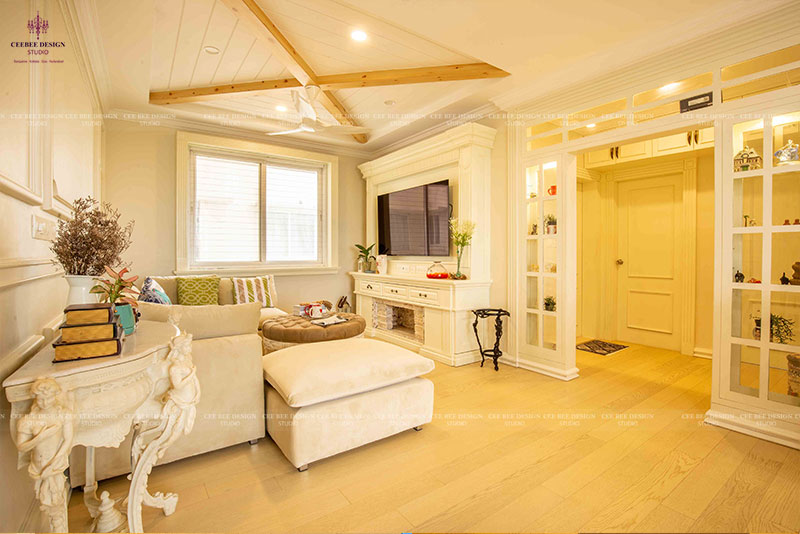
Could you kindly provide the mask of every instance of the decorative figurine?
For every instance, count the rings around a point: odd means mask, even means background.
[[[533,223],[531,227],[530,234],[531,235],[533,236],[538,235],[538,225],[537,223]]]
[[[800,225],[800,218],[796,218],[793,223],[793,225]]]
[[[739,283],[743,283],[745,278],[744,274],[737,270],[734,276],[734,282]]]
[[[800,261],[796,262],[792,265],[793,273],[792,279],[790,279],[790,284],[793,285],[800,285]]]
[[[778,165],[783,165],[797,163],[800,161],[800,153],[798,145],[789,139],[787,144],[782,147],[773,154],[779,160]]]
[[[734,172],[753,170],[762,168],[763,160],[761,156],[753,149],[745,145],[743,149],[734,156]]]
[[[782,277],[779,279],[782,285],[789,285],[790,281],[785,272],[783,272]]]
[[[785,219],[783,223],[783,225],[791,225],[790,219]]]
[[[760,284],[761,282],[761,280],[752,277],[746,282],[749,283],[756,284]]]

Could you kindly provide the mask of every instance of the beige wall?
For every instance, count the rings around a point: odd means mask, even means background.
[[[70,40],[56,3],[48,4],[49,40],[66,42],[68,46],[52,53],[52,57],[65,61],[50,68],[50,87],[43,87],[43,93],[56,117],[43,125],[47,133],[52,135],[52,148],[43,152],[30,143],[27,119],[16,119],[10,114],[42,112],[43,108],[29,109],[29,75],[27,66],[13,60],[27,57],[24,50],[3,47],[1,52],[0,101],[0,178],[27,187],[32,176],[37,176],[29,165],[30,156],[37,166],[52,167],[52,176],[42,175],[40,187],[49,179],[56,180],[59,194],[69,201],[92,194],[99,181],[99,126],[67,114],[91,114],[93,110],[91,98],[74,55],[75,45]],[[32,238],[32,219],[34,215],[55,223],[57,217],[45,211],[40,204],[29,204],[0,191],[0,327],[0,383],[29,358],[38,346],[51,340],[42,338],[44,327],[58,321],[66,301],[67,284],[61,275],[47,276],[60,271],[50,263],[50,242]],[[0,532],[42,528],[41,517],[33,502],[33,485],[25,468],[17,469],[17,452],[9,431],[9,405],[4,394],[0,396]],[[0,27],[4,36],[19,35],[29,15],[27,2],[5,2]]]
[[[120,211],[124,219],[135,219],[135,226],[132,245],[124,259],[132,264],[132,272],[141,275],[157,274],[162,275],[171,274],[176,267],[175,197],[176,193],[176,130],[164,127],[142,126],[133,122],[110,120],[106,122],[105,144],[105,170],[103,184],[103,196]],[[356,254],[353,244],[364,242],[364,218],[365,186],[357,166],[365,160],[339,155],[339,217],[335,222],[339,233],[339,272],[334,274],[291,276],[277,274],[278,307],[288,311],[296,303],[309,300],[326,299],[335,303],[341,295],[347,294],[352,305],[352,280],[346,273],[354,269]]]
[[[597,258],[601,257],[601,250],[609,236],[601,221],[601,209],[613,209],[614,187],[603,188],[596,182],[585,182],[579,190],[581,238],[578,245],[581,250],[581,265],[579,269],[582,275],[581,317],[579,336],[605,338],[603,318],[609,315],[608,310],[601,309],[601,293],[604,282],[601,278]],[[696,252],[695,349],[710,356],[712,347],[713,317],[714,235],[714,163],[712,150],[706,150],[699,154],[697,161],[697,208],[696,221],[697,233]],[[612,168],[618,169],[626,166],[622,164]],[[640,162],[631,165],[642,166]],[[608,323],[615,324],[612,318]]]

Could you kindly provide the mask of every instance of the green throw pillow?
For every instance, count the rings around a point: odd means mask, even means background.
[[[177,288],[178,304],[190,306],[201,305],[219,305],[219,289],[220,279],[216,276],[206,276],[202,277],[177,277]]]

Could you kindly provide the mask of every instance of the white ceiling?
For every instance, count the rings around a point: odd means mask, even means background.
[[[373,129],[368,144],[360,146],[350,136],[324,137],[307,133],[297,138],[375,151],[436,124],[437,120],[425,116],[444,109],[451,112],[469,111],[492,100],[503,105],[516,104],[568,84],[614,69],[708,32],[731,25],[752,14],[784,4],[785,0],[738,1],[724,0],[673,0],[669,3],[634,0],[575,0],[568,2],[518,0],[257,0],[261,7],[318,75],[484,61],[512,73],[503,79],[337,90],[336,95],[358,122]],[[293,109],[288,88],[257,96],[240,95],[205,103],[158,106],[148,104],[148,92],[290,76],[285,67],[273,57],[267,45],[255,37],[220,0],[94,0],[93,6],[108,77],[104,106],[108,110],[123,110],[144,113],[168,113],[181,119],[218,124],[259,132],[282,130],[296,119],[293,113],[276,112],[277,104]],[[363,43],[349,38],[353,29],[364,29],[370,37]],[[316,106],[323,121],[335,122],[320,105]],[[209,45],[219,48],[219,55],[209,54],[202,50]]]

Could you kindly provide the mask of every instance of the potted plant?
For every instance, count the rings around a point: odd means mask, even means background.
[[[770,342],[774,342],[786,344],[794,340],[793,333],[794,320],[782,316],[777,314],[770,314]],[[750,316],[754,321],[755,325],[753,332],[754,339],[760,340],[761,336],[761,318],[759,313]]]
[[[375,260],[375,256],[372,255],[372,251],[375,246],[375,242],[373,244],[367,247],[357,244],[354,246],[359,250],[358,259],[358,272],[362,272],[371,273],[375,271],[371,269],[371,260]]]
[[[545,297],[543,302],[545,311],[549,311],[554,312],[556,311],[556,301],[555,297],[550,296],[546,296],[548,297]]]
[[[475,226],[475,222],[467,220],[461,221],[457,219],[450,219],[450,225],[451,237],[456,248],[457,258],[457,266],[456,273],[452,274],[451,278],[459,281],[467,278],[460,270],[463,252],[466,247],[470,245],[474,234]]]
[[[101,302],[109,302],[114,305],[115,313],[118,317],[126,335],[130,335],[135,331],[136,319],[133,308],[138,307],[137,296],[140,291],[133,285],[139,276],[124,277],[130,271],[126,268],[116,272],[108,266],[104,266],[108,279],[101,277],[94,279],[98,283],[91,289],[91,293],[98,294]]]
[[[547,214],[544,218],[544,222],[546,226],[546,234],[557,234],[557,217],[553,214]]]
[[[74,200],[72,211],[72,218],[67,221],[59,221],[56,237],[52,242],[50,250],[56,255],[54,262],[60,264],[64,270],[66,279],[70,287],[66,304],[78,304],[96,302],[96,298],[90,292],[94,282],[94,277],[101,275],[106,265],[120,265],[121,255],[130,245],[134,222],[130,221],[124,227],[119,222],[120,214],[107,203],[101,203],[90,197]]]

